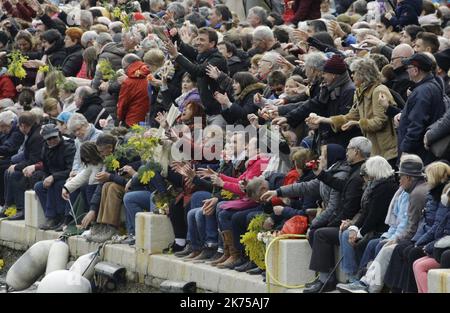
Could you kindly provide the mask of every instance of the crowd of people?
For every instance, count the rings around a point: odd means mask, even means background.
[[[291,219],[300,215],[308,221],[307,237],[312,249],[309,269],[318,273],[317,279],[306,285],[305,294],[339,289],[344,292],[427,292],[427,271],[436,268],[450,268],[450,77],[450,9],[445,1],[417,0],[378,1],[355,0],[190,0],[94,1],[0,0],[0,203],[2,216],[14,221],[24,219],[25,191],[34,189],[47,219],[39,228],[67,232],[71,225],[90,241],[104,242],[119,234],[127,236],[121,242],[135,244],[135,215],[143,211],[169,214],[176,238],[168,251],[185,260],[262,276],[266,271],[248,256],[241,240],[254,218],[264,215],[262,230],[277,232]],[[336,266],[348,277],[348,282],[337,284]],[[341,254],[338,263],[335,254],[337,245]],[[120,210],[125,210],[125,230]]]

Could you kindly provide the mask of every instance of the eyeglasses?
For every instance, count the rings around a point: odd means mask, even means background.
[[[400,57],[392,57],[391,60],[392,61],[396,59],[404,59],[407,57],[398,56]]]
[[[58,138],[58,136],[53,136],[48,138],[47,137],[46,141],[50,141],[54,139]]]

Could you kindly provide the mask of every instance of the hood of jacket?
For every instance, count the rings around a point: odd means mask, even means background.
[[[118,56],[123,57],[126,53],[123,48],[118,45],[117,43],[112,42],[107,44],[103,47],[103,48],[100,54],[103,53],[109,53],[114,54]]]
[[[79,111],[83,111],[87,109],[87,108],[91,106],[99,105],[101,106],[103,101],[98,94],[94,93],[85,97],[82,104],[79,109]]]
[[[258,82],[250,85],[244,88],[238,96],[238,100],[242,100],[241,101],[249,94],[254,91],[263,91],[265,87],[265,84],[261,83]]]
[[[146,78],[150,73],[150,71],[148,67],[144,62],[140,61],[137,61],[128,66],[128,67],[126,71],[127,76],[130,78]]]

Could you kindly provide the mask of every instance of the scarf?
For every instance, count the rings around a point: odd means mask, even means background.
[[[337,78],[330,86],[323,84],[322,84],[319,96],[319,101],[322,103],[327,103],[331,100],[332,101],[336,100],[340,95],[342,86],[346,85],[347,83],[351,82],[350,75],[349,77],[348,72],[346,72],[337,77]]]
[[[207,51],[203,53],[199,53],[197,56],[197,63],[201,64],[205,62],[211,55],[217,52],[218,52],[218,50],[217,48],[213,48],[213,49]]]

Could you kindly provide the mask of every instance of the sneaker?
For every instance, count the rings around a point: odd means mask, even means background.
[[[216,251],[214,255],[209,259],[205,261],[205,264],[210,264],[215,261],[220,259],[223,255],[223,252],[220,252]]]
[[[121,242],[121,244],[126,244],[131,245],[129,246],[135,245],[135,236],[133,235],[129,235],[126,239]]]
[[[204,248],[199,255],[192,259],[193,263],[202,263],[211,258],[215,254],[216,250],[216,248]]]
[[[368,286],[366,286],[366,285],[359,280],[349,284],[337,284],[336,288],[341,292],[346,293],[368,293]]]
[[[191,252],[192,254],[192,246],[190,244],[186,244],[183,250],[176,252],[173,254],[177,257],[179,257],[181,258],[186,256],[190,254]]]

